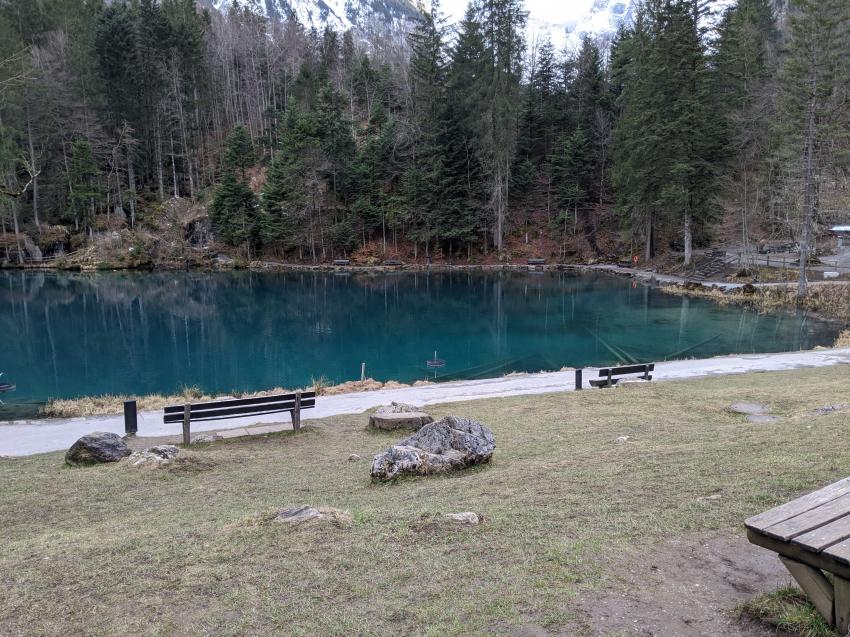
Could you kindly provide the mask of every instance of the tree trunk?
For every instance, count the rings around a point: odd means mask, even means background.
[[[127,150],[128,182],[130,193],[130,199],[129,203],[130,211],[130,225],[131,229],[134,228],[135,220],[136,188],[133,162],[132,151],[128,146]]]
[[[684,265],[687,266],[691,265],[692,261],[692,223],[691,216],[688,212],[685,217],[684,222]]]
[[[647,218],[646,233],[645,256],[645,261],[649,262],[654,255],[653,242],[653,220],[652,213],[648,213]]]
[[[18,262],[21,266],[24,263],[23,252],[21,241],[17,211],[18,202],[15,200],[11,200],[10,207],[12,212],[13,224],[13,228],[15,236],[17,249]]]
[[[39,214],[39,193],[38,170],[36,164],[36,158],[34,148],[31,120],[28,115],[27,122],[28,147],[30,159],[30,169],[33,175],[32,180],[32,205],[35,225],[40,235],[41,233]]]
[[[800,240],[800,253],[797,298],[802,299],[807,296],[807,287],[806,268],[809,252],[810,236],[816,198],[815,168],[814,163],[816,91],[817,87],[817,76],[813,73],[811,80],[811,92],[807,107],[804,147],[804,190],[803,217]]]

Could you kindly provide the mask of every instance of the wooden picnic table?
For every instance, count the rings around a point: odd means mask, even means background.
[[[824,618],[842,634],[846,634],[850,628],[850,477],[745,520],[749,542],[776,552],[783,563]],[[833,580],[828,579],[824,573],[831,574]]]

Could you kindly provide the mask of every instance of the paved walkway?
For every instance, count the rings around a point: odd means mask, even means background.
[[[302,421],[343,414],[359,414],[371,408],[394,401],[422,404],[437,404],[509,396],[574,391],[574,372],[567,371],[509,376],[494,379],[452,382],[416,387],[318,397],[316,408],[303,412]],[[659,363],[654,374],[657,381],[762,371],[775,371],[846,364],[850,364],[850,348],[775,354],[755,354]],[[78,437],[93,431],[108,431],[123,434],[123,415],[64,419],[51,419],[0,423],[0,455],[21,456],[67,449]],[[194,423],[193,432],[224,430],[241,430],[253,424],[267,425],[289,421],[288,414],[272,414],[240,419]],[[156,437],[179,435],[181,424],[163,424],[161,411],[139,413],[139,437]],[[248,431],[233,431],[232,434],[246,435]],[[585,380],[593,373],[586,369]]]

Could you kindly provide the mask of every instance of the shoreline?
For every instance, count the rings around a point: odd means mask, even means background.
[[[430,405],[514,396],[575,391],[573,371],[513,375],[491,379],[440,383],[422,386],[342,394],[319,397],[315,408],[302,414],[302,421],[341,415],[356,415],[391,401]],[[738,355],[657,363],[653,382],[690,379],[702,377],[790,370],[850,364],[850,347],[842,348],[768,354]],[[42,419],[0,423],[0,456],[24,456],[67,449],[79,437],[93,431],[107,431],[124,434],[123,415],[59,419]],[[270,414],[262,416],[228,420],[199,422],[193,428],[194,433],[236,429],[243,430],[250,425],[289,424],[289,414]],[[139,412],[139,438],[171,436],[179,434],[180,425],[165,425],[162,421],[162,410]],[[591,378],[592,369],[586,369],[585,378]],[[586,387],[584,391],[605,391]]]

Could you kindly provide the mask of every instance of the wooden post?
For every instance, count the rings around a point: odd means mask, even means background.
[[[607,381],[607,385],[608,387],[612,387],[613,386],[612,381],[612,367],[608,369]]]
[[[583,389],[582,385],[583,383],[582,378],[583,370],[580,368],[575,370],[575,391],[579,391]]]
[[[296,392],[295,397],[295,404],[294,408],[292,412],[292,418],[293,430],[300,430],[300,421],[301,399],[301,392]]]
[[[649,379],[649,366],[648,364],[644,366],[644,372],[643,379],[648,381]]]
[[[360,382],[363,383],[365,382],[365,372],[366,366],[365,362],[361,362],[361,375]]]
[[[129,436],[134,436],[137,432],[138,428],[137,419],[137,404],[135,400],[124,401],[124,412],[125,434]]]
[[[184,404],[184,411],[182,427],[183,445],[190,445],[190,428],[191,408],[191,404]]]

